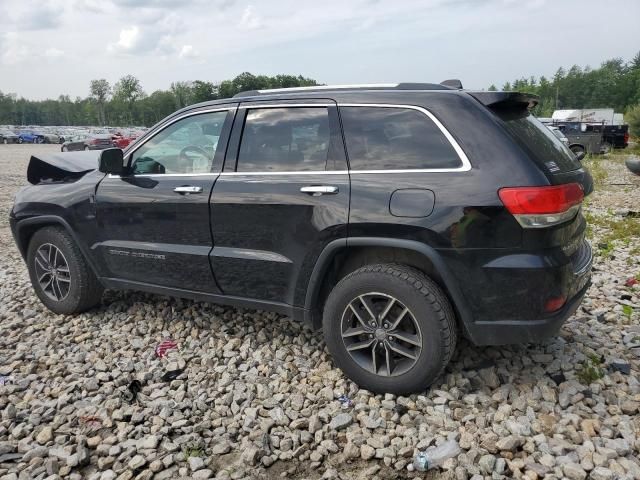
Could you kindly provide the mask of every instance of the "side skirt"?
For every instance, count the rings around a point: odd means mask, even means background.
[[[297,321],[304,321],[306,316],[304,308],[292,306],[284,303],[215,294],[203,292],[161,286],[140,282],[102,277],[99,279],[105,288],[120,290],[133,290],[181,298],[185,298],[195,300],[236,307],[255,309],[275,312],[290,317]]]

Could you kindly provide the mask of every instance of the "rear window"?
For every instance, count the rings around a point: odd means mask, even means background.
[[[426,114],[413,109],[398,107],[341,107],[340,109],[350,166],[351,170],[378,170],[456,168],[462,165],[461,159],[437,125]]]
[[[572,152],[556,137],[554,133],[527,111],[494,111],[501,119],[510,135],[529,155],[541,168],[550,173],[566,172],[578,169],[582,166]]]

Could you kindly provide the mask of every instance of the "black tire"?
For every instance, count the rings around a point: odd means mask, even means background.
[[[64,145],[61,147],[61,151],[64,152],[68,151],[68,149],[66,145]]]
[[[58,314],[76,314],[96,306],[101,300],[103,288],[88,264],[80,250],[71,237],[65,230],[59,227],[44,227],[34,233],[30,241],[27,254],[27,264],[31,282],[36,294],[44,305],[50,310]],[[64,297],[60,295],[60,300],[56,300],[47,293],[39,281],[37,270],[41,268],[42,262],[36,267],[36,256],[40,248],[46,248],[47,245],[51,245],[58,249],[68,267],[69,286]]]
[[[18,139],[18,143],[21,144],[23,143],[23,141],[22,137],[19,137]]]
[[[3,142],[5,145],[8,144],[8,140],[9,139],[5,138],[4,137]]]
[[[90,150],[89,146],[85,146],[84,149],[85,151],[89,151]]]
[[[581,154],[579,153],[584,153],[586,152],[584,147],[580,145],[572,145],[570,148],[571,151],[576,155]]]
[[[323,326],[325,342],[336,364],[346,375],[360,386],[374,392],[402,394],[423,391],[440,376],[454,353],[457,337],[455,314],[449,301],[438,285],[417,269],[405,265],[395,264],[375,264],[362,267],[343,278],[330,293],[325,305],[323,317]],[[349,304],[361,295],[368,295],[368,292],[379,292],[379,295],[388,295],[406,307],[417,325],[421,344],[419,353],[416,353],[413,366],[396,375],[377,374],[363,366],[348,352],[343,335],[343,315],[349,315]],[[378,326],[375,333],[375,341],[378,343]],[[370,338],[374,338],[370,333],[363,338]]]

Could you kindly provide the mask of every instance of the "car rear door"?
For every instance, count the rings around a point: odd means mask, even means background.
[[[96,194],[98,235],[100,240],[92,246],[101,262],[107,277],[136,286],[136,284],[153,285],[200,292],[219,293],[209,262],[212,240],[209,222],[209,199],[212,188],[219,175],[237,103],[192,111],[171,119],[154,133],[127,153],[132,172],[121,176],[108,175],[99,185]]]
[[[303,100],[295,102],[250,102],[241,104],[235,121],[223,172],[214,186],[211,202],[212,228],[215,247],[212,252],[212,266],[221,290],[226,295],[294,305],[303,305],[308,279],[319,254],[328,243],[337,238],[345,238],[349,206],[350,183],[335,102],[328,100]]]

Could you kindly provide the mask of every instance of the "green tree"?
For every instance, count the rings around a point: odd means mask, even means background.
[[[170,89],[174,96],[176,108],[179,109],[191,104],[195,102],[191,102],[192,96],[192,91],[191,82],[178,81],[171,84]]]
[[[640,136],[640,104],[634,106],[629,108],[625,114],[625,122],[629,124],[630,132],[633,135],[637,137]]]
[[[111,87],[109,83],[106,79],[98,79],[96,80],[91,80],[90,85],[90,95],[95,101],[98,107],[98,111],[99,121],[101,125],[106,125],[105,104],[107,99],[111,92]]]
[[[203,81],[199,80],[195,80],[191,86],[191,91],[192,99],[193,103],[198,103],[218,99],[218,89],[216,85],[211,82]]]
[[[134,115],[134,106],[137,100],[145,96],[140,81],[132,75],[126,75],[119,80],[115,85],[113,91],[113,95],[114,99],[126,105],[129,123],[133,125]]]

